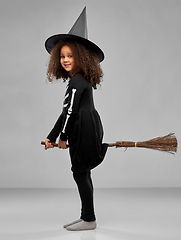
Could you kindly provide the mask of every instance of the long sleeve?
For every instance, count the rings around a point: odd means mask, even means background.
[[[50,141],[55,142],[57,138],[60,134],[60,139],[63,141],[67,141],[69,135],[70,135],[74,125],[75,120],[79,110],[79,106],[81,99],[83,93],[86,88],[87,84],[86,80],[85,80],[81,74],[75,74],[70,80],[68,86],[67,84],[66,92],[64,98],[63,105],[63,109],[61,114],[55,124],[53,128],[47,137]]]
[[[73,128],[74,123],[79,110],[79,106],[81,99],[83,93],[86,87],[86,82],[82,75],[78,74],[73,77],[72,78],[71,80],[64,99],[64,110],[63,110],[65,113],[64,121],[62,127],[61,133],[60,134],[60,138],[62,141],[66,141]]]
[[[58,119],[53,128],[47,137],[51,142],[56,142],[56,140],[59,135],[61,131],[63,119],[64,118],[63,114],[61,114]]]

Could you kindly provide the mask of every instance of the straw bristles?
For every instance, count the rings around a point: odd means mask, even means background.
[[[175,154],[177,150],[177,140],[174,133],[169,133],[168,135],[161,137],[157,137],[147,141],[138,142],[126,141],[119,141],[114,144],[109,144],[109,147],[111,147],[115,146],[116,148],[121,147],[126,147],[124,148],[133,147],[146,148],[153,149],[166,152],[173,154]]]

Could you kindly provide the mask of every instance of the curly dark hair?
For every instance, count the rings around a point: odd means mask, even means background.
[[[48,81],[52,82],[53,78],[59,79],[62,78],[64,82],[65,81],[70,77],[68,72],[64,69],[60,63],[60,52],[62,47],[65,46],[69,46],[72,51],[72,52],[74,59],[75,64],[74,65],[73,72],[75,73],[80,72],[83,74],[84,78],[88,80],[92,85],[94,89],[97,89],[96,85],[101,83],[100,82],[102,81],[103,73],[97,56],[95,53],[88,49],[83,45],[77,42],[69,41],[61,41],[56,44],[56,46],[52,49],[51,53],[49,63],[47,70],[47,77]]]

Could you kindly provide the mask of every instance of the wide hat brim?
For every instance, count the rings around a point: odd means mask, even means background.
[[[85,46],[92,51],[97,55],[101,63],[104,59],[104,54],[102,50],[95,44],[89,40],[85,38],[78,36],[70,34],[58,34],[50,37],[45,41],[45,47],[49,54],[50,52],[51,54],[52,49],[55,47],[58,42],[62,40],[63,41],[74,41],[79,43]]]

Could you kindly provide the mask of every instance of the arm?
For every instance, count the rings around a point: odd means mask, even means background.
[[[48,139],[52,142],[56,142],[56,140],[59,135],[61,131],[63,120],[64,117],[63,114],[61,114],[55,124],[53,128],[47,137],[47,139]]]
[[[76,76],[72,78],[68,91],[68,96],[64,103],[65,107],[65,116],[62,127],[62,130],[60,134],[60,139],[63,141],[67,141],[68,137],[70,133],[73,128],[74,123],[79,110],[79,106],[81,99],[83,93],[86,88],[87,84],[85,79],[79,74],[76,75]]]

